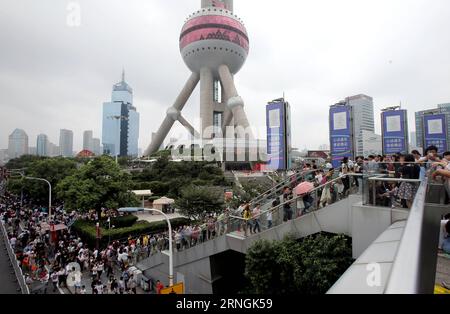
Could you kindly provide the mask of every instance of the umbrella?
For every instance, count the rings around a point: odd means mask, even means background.
[[[314,185],[312,183],[308,182],[302,182],[294,189],[294,193],[297,195],[302,195],[306,194],[310,192],[314,189]]]

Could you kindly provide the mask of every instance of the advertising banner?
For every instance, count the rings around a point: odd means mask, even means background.
[[[382,113],[382,126],[383,148],[383,155],[391,155],[399,153],[405,154],[408,153],[408,139],[407,116],[407,110],[393,110],[391,111],[387,111]]]
[[[353,159],[353,139],[352,135],[351,114],[351,108],[348,106],[336,106],[330,108],[330,147],[332,159],[332,164],[334,168],[338,168],[340,165],[343,158],[346,157]]]
[[[284,130],[286,129],[285,123],[284,110],[284,102],[269,103],[266,108],[267,141],[268,168],[272,170],[285,170],[287,166],[286,155],[286,146]]]
[[[424,150],[428,147],[433,145],[437,147],[439,153],[443,153],[443,152],[447,151],[447,125],[446,116],[443,114],[434,115],[424,116],[423,120],[424,126],[424,134],[425,132],[424,141]]]

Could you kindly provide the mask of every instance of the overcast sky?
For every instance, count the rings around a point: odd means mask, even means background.
[[[450,101],[450,0],[235,0],[235,13],[244,20],[250,37],[250,54],[245,65],[236,77],[237,89],[246,102],[246,110],[251,124],[257,127],[265,126],[265,103],[285,94],[292,107],[293,123],[293,143],[294,147],[315,149],[328,142],[328,107],[350,95],[363,93],[374,97],[376,129],[380,130],[379,109],[401,103],[409,111],[410,131],[414,130],[414,112]],[[157,130],[168,106],[172,104],[190,74],[179,53],[178,38],[185,18],[200,7],[200,0],[0,0],[0,148],[6,148],[9,134],[16,128],[22,128],[28,133],[30,146],[36,146],[36,134],[46,133],[52,142],[58,144],[59,128],[74,130],[76,151],[82,147],[82,131],[93,130],[95,137],[101,137],[102,103],[110,100],[112,85],[120,80],[122,68],[126,68],[126,79],[134,90],[134,103],[141,115],[140,148],[144,149],[150,142],[152,132]],[[199,95],[198,90],[187,104],[184,116],[198,125]],[[80,27],[72,27],[67,24],[68,11],[67,6],[72,1],[81,6]],[[178,127],[173,130],[174,135],[185,131]]]

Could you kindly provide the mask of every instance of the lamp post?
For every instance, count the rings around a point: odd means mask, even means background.
[[[162,215],[163,215],[167,222],[169,231],[169,287],[172,287],[174,283],[173,280],[174,279],[173,272],[173,257],[172,238],[172,229],[169,217],[166,214],[159,210],[143,208],[144,211],[149,212],[156,212]]]
[[[25,176],[22,174],[22,176],[24,179],[33,180],[42,181],[47,183],[49,187],[49,202],[48,200],[49,206],[49,210],[48,215],[51,220],[52,213],[51,210],[51,204],[52,192],[52,188],[51,183],[47,180],[42,178],[38,178]]]
[[[119,142],[120,143],[120,133],[121,135],[120,128],[120,122],[123,121],[127,121],[128,119],[128,117],[120,115],[112,115],[114,116],[109,116],[108,119],[112,119],[117,121],[118,125],[117,124],[118,134],[118,141],[116,139],[116,143]],[[120,153],[120,149],[120,145],[118,145],[119,147],[116,147],[117,145],[115,145],[115,153],[116,164],[118,164],[118,156]]]

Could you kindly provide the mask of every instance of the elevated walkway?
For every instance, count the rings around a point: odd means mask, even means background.
[[[175,281],[179,280],[178,275],[185,283],[186,293],[201,294],[213,293],[213,285],[216,280],[213,270],[215,266],[215,257],[228,252],[234,252],[244,255],[257,240],[282,240],[286,235],[291,235],[299,239],[311,235],[323,232],[346,235],[352,237],[355,249],[353,253],[355,258],[370,245],[374,238],[370,239],[373,233],[377,236],[385,230],[391,223],[392,219],[406,219],[408,213],[403,210],[362,206],[361,195],[350,195],[349,197],[326,207],[287,222],[278,225],[262,232],[245,237],[242,232],[234,231],[183,251],[174,253],[174,265]],[[169,255],[167,251],[153,255],[147,259],[140,262],[136,265],[148,277],[161,280],[164,284],[168,284]],[[360,228],[354,228],[356,223]]]

